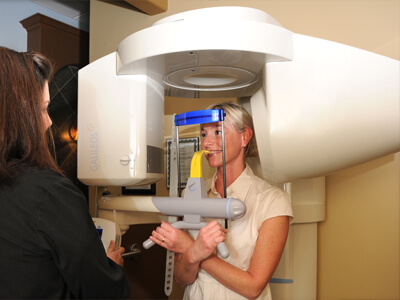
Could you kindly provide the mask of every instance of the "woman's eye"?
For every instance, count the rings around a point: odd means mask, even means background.
[[[206,136],[206,134],[205,133],[201,133],[201,138],[207,137]]]
[[[217,134],[215,135],[220,135],[222,132],[218,130],[217,129],[215,133]]]

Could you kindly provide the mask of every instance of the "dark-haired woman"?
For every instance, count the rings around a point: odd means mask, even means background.
[[[52,123],[47,111],[50,101],[48,84],[52,74],[52,66],[47,58],[37,52],[27,52],[23,53],[0,47],[0,233],[0,299],[49,299],[82,298],[86,299],[101,298],[126,298],[129,294],[129,286],[123,270],[122,248],[116,249],[113,242],[106,253],[88,211],[86,199],[70,180],[64,177],[53,156],[52,137],[49,128]]]

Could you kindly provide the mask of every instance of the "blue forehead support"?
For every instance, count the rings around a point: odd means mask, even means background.
[[[225,114],[223,109],[210,109],[208,110],[204,110],[192,111],[184,113],[177,115],[175,115],[174,121],[176,126],[190,125],[208,123],[224,121],[225,115],[227,114]]]

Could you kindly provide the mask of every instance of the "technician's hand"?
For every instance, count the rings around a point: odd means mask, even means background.
[[[169,223],[162,221],[161,225],[154,231],[152,232],[152,236],[149,237],[152,241],[168,250],[172,251],[176,253],[184,253],[189,246],[193,243],[193,239],[185,232],[181,230],[174,227]]]
[[[200,262],[207,258],[215,252],[217,245],[225,240],[226,230],[222,228],[220,224],[215,220],[212,221],[202,228],[201,228],[198,236],[194,242],[187,251],[191,251],[191,257],[196,261]]]
[[[120,247],[116,250],[115,251],[116,245],[114,240],[113,240],[111,241],[106,253],[108,257],[114,261],[116,263],[123,267],[124,259],[123,261],[122,255],[125,251],[125,248],[121,247]]]

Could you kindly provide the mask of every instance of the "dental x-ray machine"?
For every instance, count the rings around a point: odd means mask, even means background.
[[[238,97],[248,104],[253,117],[262,173],[265,178],[276,183],[289,183],[296,223],[292,229],[292,235],[300,235],[301,239],[289,238],[280,266],[274,276],[288,280],[271,286],[281,299],[316,299],[316,222],[324,220],[324,175],[392,153],[400,151],[400,118],[399,114],[400,68],[399,61],[348,46],[291,32],[283,27],[265,12],[256,9],[240,7],[216,7],[185,12],[164,18],[150,27],[132,34],[122,41],[116,51],[90,64],[79,71],[78,119],[78,177],[83,183],[93,186],[119,186],[140,185],[155,182],[163,177],[164,137],[163,131],[164,95],[187,98]],[[99,202],[99,217],[111,218],[109,212],[115,209],[118,213],[118,223],[125,225],[147,222],[143,212],[155,211],[148,208],[148,199],[129,197],[105,198]]]

